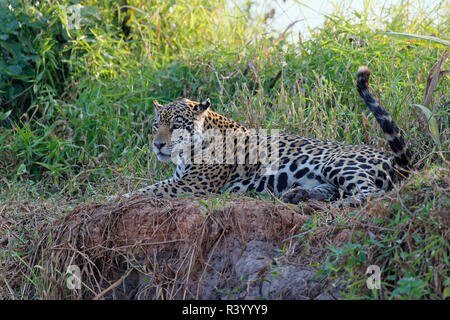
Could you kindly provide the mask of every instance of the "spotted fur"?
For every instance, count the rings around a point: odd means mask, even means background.
[[[326,200],[334,200],[341,196],[356,196],[365,197],[389,190],[401,175],[397,174],[399,169],[404,173],[411,168],[410,155],[399,129],[385,109],[378,104],[368,89],[369,69],[362,66],[358,71],[357,80],[357,90],[379,123],[394,153],[391,155],[364,145],[350,145],[286,134],[281,134],[275,142],[275,136],[267,135],[268,156],[277,151],[278,169],[267,175],[267,167],[261,162],[252,163],[248,160],[263,141],[258,135],[255,143],[250,144],[251,139],[259,134],[211,110],[209,100],[200,103],[186,99],[162,106],[155,102],[155,117],[153,127],[153,149],[160,161],[169,161],[171,153],[180,141],[171,141],[171,135],[179,128],[188,130],[192,144],[200,143],[202,153],[206,153],[208,144],[214,143],[205,139],[195,142],[196,137],[201,135],[209,129],[215,129],[222,133],[230,129],[237,134],[237,140],[242,141],[234,146],[234,151],[245,147],[245,163],[214,163],[208,164],[195,162],[195,154],[177,154],[178,163],[173,177],[136,191],[140,193],[146,193],[160,197],[175,197],[185,194],[200,196],[227,191],[246,192],[252,190],[259,192],[270,192],[280,195],[284,201],[295,203],[309,199]]]

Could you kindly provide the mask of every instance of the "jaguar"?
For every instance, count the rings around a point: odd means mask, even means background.
[[[192,101],[186,98],[163,105],[154,100],[154,110],[155,116],[152,128],[153,139],[152,144],[154,153],[159,160],[165,162],[175,161],[177,167],[172,177],[123,196],[128,197],[137,193],[171,198],[186,194],[200,197],[227,192],[246,192],[250,191],[270,193],[289,203],[297,203],[309,200],[329,201],[347,198],[364,199],[390,190],[396,182],[408,175],[412,168],[411,155],[400,130],[389,114],[376,100],[369,89],[369,80],[371,73],[368,67],[363,66],[358,69],[356,80],[357,90],[381,128],[393,153],[387,153],[365,145],[351,145],[288,134],[278,133],[263,134],[243,126],[232,120],[211,110],[209,98],[201,102]],[[180,131],[184,134],[175,134]]]

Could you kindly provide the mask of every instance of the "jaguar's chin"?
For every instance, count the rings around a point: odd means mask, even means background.
[[[164,162],[170,162],[171,160],[171,156],[163,153],[161,152],[160,152],[156,154],[159,161]]]

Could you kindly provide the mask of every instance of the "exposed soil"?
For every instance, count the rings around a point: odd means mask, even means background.
[[[318,264],[323,257],[321,251],[305,253],[305,258],[293,255],[299,253],[297,236],[305,223],[312,217],[308,214],[313,210],[310,206],[296,207],[274,202],[243,198],[212,204],[220,200],[212,199],[203,201],[190,199],[167,200],[144,197],[136,197],[131,199],[105,205],[93,204],[75,209],[64,217],[52,223],[52,246],[46,246],[49,240],[47,236],[41,243],[44,254],[52,256],[62,270],[66,270],[71,265],[77,265],[81,270],[81,278],[86,288],[71,293],[61,282],[62,294],[69,298],[136,299],[332,299],[338,290],[332,286],[323,288],[319,279],[314,278],[316,271],[309,266],[313,257]],[[338,234],[337,241],[345,240],[346,235]]]

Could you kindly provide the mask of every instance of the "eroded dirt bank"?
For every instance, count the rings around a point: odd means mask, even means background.
[[[41,243],[42,252],[52,257],[49,261],[53,261],[60,270],[66,270],[71,264],[80,267],[83,290],[69,291],[61,280],[67,281],[66,276],[57,281],[62,290],[61,294],[81,298],[129,299],[332,299],[336,289],[332,287],[322,288],[320,280],[314,278],[315,270],[309,266],[312,257],[317,257],[317,264],[323,256],[319,250],[315,253],[305,252],[302,259],[301,246],[296,235],[302,232],[302,227],[311,217],[311,206],[293,207],[279,203],[246,198],[224,201],[213,199],[203,201],[190,199],[164,200],[145,197],[137,197],[132,199],[104,205],[96,204],[74,209],[63,218],[55,221],[52,226],[51,246],[47,246],[49,234]]]

